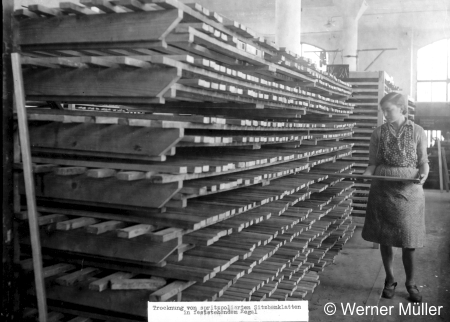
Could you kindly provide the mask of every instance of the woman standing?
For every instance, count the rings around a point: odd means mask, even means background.
[[[410,296],[409,299],[414,302],[421,302],[422,297],[414,281],[415,265],[414,256],[415,248],[420,248],[424,246],[425,232],[425,220],[424,216],[425,200],[422,186],[428,176],[429,170],[427,154],[427,139],[423,128],[406,118],[407,108],[402,94],[392,92],[386,95],[379,103],[387,122],[375,130],[371,137],[369,155],[369,164],[363,175],[390,176],[408,178],[420,178],[420,184],[397,181],[372,180],[367,207],[367,211],[362,236],[366,240],[380,244],[381,255],[386,274],[385,283],[382,296],[386,298],[393,298],[395,291],[396,284],[393,273],[393,247],[402,248],[402,258],[406,276],[405,286]]]

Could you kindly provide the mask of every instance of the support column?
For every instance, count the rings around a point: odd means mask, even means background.
[[[365,0],[350,0],[346,1],[338,0],[333,0],[333,2],[340,12],[343,20],[343,27],[341,39],[343,63],[349,65],[349,71],[357,71],[357,60],[358,38],[358,23],[360,18],[368,6]]]
[[[276,0],[276,42],[279,47],[286,47],[290,50],[300,55],[301,53],[301,47],[300,43],[301,39],[301,0]]]
[[[399,52],[402,58],[399,62],[398,69],[402,71],[401,77],[396,78],[399,82],[397,85],[401,87],[404,94],[408,95],[413,96],[414,92],[413,89],[416,77],[414,65],[414,30],[411,28],[406,30],[402,30],[399,45]]]
[[[352,17],[345,16],[347,17],[343,17],[343,28],[341,41],[342,51],[343,63],[349,65],[349,71],[357,71],[357,52],[358,46],[357,42],[358,34],[358,21]]]
[[[417,46],[416,41],[414,41],[412,47],[412,69],[411,82],[412,84],[411,89],[411,93],[410,95],[414,97],[415,100],[417,100],[417,76],[418,56],[418,50],[421,49]]]
[[[200,4],[208,9],[216,12],[230,19],[236,20],[241,23],[264,36],[274,39],[275,38],[276,12],[276,0],[214,0],[179,0],[184,3],[190,3],[195,2]],[[291,0],[285,1],[290,3]]]
[[[301,55],[301,48],[300,44],[301,36],[301,0],[225,0],[196,0],[195,2],[200,4],[211,10],[242,23],[262,35],[274,41],[280,47],[286,47],[290,50]],[[187,3],[192,2],[192,0],[181,0],[181,2]]]

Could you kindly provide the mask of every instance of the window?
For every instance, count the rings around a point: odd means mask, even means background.
[[[435,145],[436,139],[438,139],[442,141],[444,140],[444,136],[443,138],[442,133],[440,130],[427,130],[425,131],[427,138],[427,147],[429,148]]]
[[[322,49],[318,47],[311,45],[303,43],[301,45],[301,56],[305,58],[309,58],[317,67],[318,69],[322,70],[326,70],[326,52]],[[322,64],[321,62],[322,59]]]
[[[417,101],[426,102],[450,102],[450,39],[443,39],[419,49],[418,54],[417,83]]]

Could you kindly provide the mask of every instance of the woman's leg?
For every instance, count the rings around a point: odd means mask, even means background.
[[[415,248],[403,248],[402,253],[402,258],[406,276],[406,280],[405,285],[408,292],[410,296],[409,300],[413,302],[422,302],[422,296],[418,288],[415,284],[414,276],[415,270],[414,256],[415,252]]]
[[[386,274],[386,285],[388,286],[394,283],[393,265],[393,261],[394,257],[393,254],[393,250],[391,246],[381,245],[380,246],[380,250],[383,263]]]
[[[413,248],[403,248],[402,251],[402,258],[405,271],[406,278],[406,282],[405,285],[413,285],[415,284],[414,277],[415,270],[414,259],[415,249]]]

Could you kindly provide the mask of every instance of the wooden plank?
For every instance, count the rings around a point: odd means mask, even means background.
[[[119,65],[115,62],[107,58],[103,57],[94,57],[84,56],[79,58],[80,62],[87,65],[88,66],[97,68],[99,67],[108,68],[112,68],[119,67]],[[76,58],[72,58],[73,61]]]
[[[181,266],[173,264],[168,263],[165,268],[156,270],[157,269],[152,269],[153,273],[151,274],[158,276],[167,277],[176,279],[180,279],[199,282],[203,283],[215,276],[215,273],[211,272],[211,270],[199,268],[198,267],[192,268],[185,266]]]
[[[442,156],[443,174],[443,181],[445,188],[446,192],[449,192],[449,174],[447,164],[446,156],[446,152],[444,147],[441,147]]]
[[[140,224],[132,226],[125,228],[119,229],[117,232],[117,236],[121,238],[125,238],[128,239],[143,235],[154,230],[155,230],[155,226],[144,224]]]
[[[146,4],[146,3],[135,0],[114,0],[112,1],[115,5],[119,5],[128,9],[131,11],[138,12],[142,11],[146,12],[147,11],[151,11],[156,10],[150,4]]]
[[[40,185],[36,187],[36,196],[43,197],[88,202],[105,203],[110,206],[114,204],[119,205],[129,205],[141,207],[158,208],[163,207],[166,202],[181,189],[182,185],[181,181],[167,184],[152,184],[149,180],[129,181],[124,181],[113,178],[105,178],[100,180],[83,176],[58,176],[51,174],[44,174]]]
[[[439,183],[440,191],[442,194],[443,190],[443,175],[442,156],[442,152],[440,139],[437,139],[438,157],[438,167]]]
[[[152,67],[154,66],[150,63],[140,59],[133,58],[133,57],[113,56],[108,56],[107,59],[114,62],[115,63],[120,66],[126,67],[143,68],[147,69]]]
[[[138,41],[136,42],[155,42],[164,38],[167,34],[171,32],[182,18],[182,12],[178,10],[161,10],[163,11],[143,12],[137,12],[132,15],[90,15],[83,17],[83,24],[78,23],[80,18],[73,16],[69,16],[65,17],[56,23],[49,19],[37,19],[32,23],[26,21],[31,19],[24,20],[19,27],[19,45],[28,45],[69,44],[71,45],[83,43],[97,45],[89,49],[102,48],[102,43],[110,41],[110,36],[113,31],[115,43]],[[55,10],[51,12],[54,16],[58,11]],[[29,10],[33,11],[31,5]]]
[[[141,180],[146,178],[146,174],[145,172],[135,171],[121,171],[116,174],[116,178],[119,180],[126,181],[130,181]]]
[[[178,228],[168,228],[157,231],[149,232],[146,235],[152,240],[156,242],[165,242],[179,237],[183,235],[183,230]]]
[[[85,287],[69,287],[56,284],[48,288],[49,299],[54,303],[67,303],[63,312],[73,315],[82,315],[87,313],[69,309],[75,307],[92,307],[94,312],[100,312],[95,314],[91,312],[88,314],[96,321],[102,321],[111,320],[111,314],[114,320],[124,322],[129,322],[138,320],[145,321],[147,318],[148,305],[146,300],[149,292],[144,290],[124,291],[116,290],[118,291],[107,290],[103,292],[95,292]],[[133,312],[133,318],[122,318],[129,317],[130,312]]]
[[[126,224],[124,222],[120,221],[110,220],[112,221],[107,221],[87,226],[85,230],[89,233],[98,235],[106,232],[118,229],[125,227]]]
[[[58,214],[49,214],[51,215],[39,216],[38,218],[38,222],[39,226],[49,225],[50,224],[68,220],[69,219],[66,215]],[[21,216],[19,218],[16,214],[16,218],[23,220],[28,219],[28,212],[21,212]]]
[[[56,264],[51,266],[48,266],[44,268],[44,278],[45,278],[53,276],[73,270],[76,268],[75,266],[71,264],[61,263],[60,264]]]
[[[191,286],[191,285],[195,284],[195,281],[187,281],[189,282],[181,281],[175,281],[150,294],[149,299],[150,302],[164,302]]]
[[[193,267],[198,267],[211,270],[215,272],[225,271],[230,265],[230,261],[225,259],[218,259],[203,257],[195,256],[191,256],[183,253],[183,260],[175,264],[179,265]]]
[[[13,12],[13,14],[14,18],[18,19],[18,20],[34,18],[39,18],[39,15],[36,14],[27,9],[18,9]]]
[[[63,314],[59,312],[50,312],[49,311],[48,318],[47,322],[59,322],[64,318],[64,314]]]
[[[47,313],[46,294],[45,290],[42,266],[41,243],[37,219],[37,215],[35,195],[35,186],[32,169],[32,164],[28,126],[26,111],[24,84],[21,67],[21,58],[18,53],[11,54],[14,88],[14,95],[18,121],[20,142],[22,157],[24,176],[26,196],[29,219],[29,226],[32,250],[32,254],[34,271],[34,277],[39,315],[39,322],[47,322]]]
[[[62,123],[91,123],[95,122],[94,118],[89,116],[79,116],[65,115],[64,114]]]
[[[115,111],[112,108],[110,112],[100,111],[99,110],[109,109],[107,106],[83,104],[76,110],[47,110],[30,108],[28,111],[30,116],[36,117],[38,121],[40,116],[44,120],[52,120],[56,122],[61,122],[63,117],[68,115],[90,117],[94,117],[98,120],[99,117],[111,117],[119,121],[119,124],[138,125],[136,124],[131,124],[131,121],[135,122],[140,120],[145,121],[155,121],[153,122],[148,122],[148,124],[142,123],[142,126],[150,126],[155,123],[154,127],[160,127],[164,123],[156,121],[165,121],[163,120],[180,122],[181,127],[188,126],[187,122],[196,123],[210,124],[211,120],[209,116],[195,115],[151,114],[133,114],[123,113],[119,110]],[[132,110],[140,113],[148,111],[147,109],[137,110]],[[176,123],[170,123],[171,124],[178,124]]]
[[[87,169],[86,167],[57,167],[59,168],[54,168],[53,173],[54,171],[55,175],[62,176],[68,176],[79,175],[85,173]]]
[[[154,98],[161,97],[168,90],[170,86],[178,80],[181,75],[179,69],[171,67],[162,68],[141,69],[119,68],[109,68],[105,70],[94,68],[88,68],[72,70],[64,69],[47,69],[43,70],[35,69],[27,69],[24,73],[26,96],[30,99],[47,100],[47,98],[51,98],[57,101],[65,100],[80,101],[84,103],[91,102],[107,102],[126,103],[135,98],[143,102],[151,103],[156,102]],[[67,86],[71,88],[70,94],[68,97]],[[98,16],[110,16],[108,15],[95,15]]]
[[[110,0],[80,0],[80,4],[81,4],[89,8],[94,7],[95,7],[106,13],[120,13],[127,12],[127,11],[111,2]]]
[[[101,292],[107,289],[110,284],[111,280],[120,279],[129,279],[136,275],[132,273],[122,272],[117,272],[112,274],[111,274],[95,281],[90,283],[89,285],[89,289],[94,291]]]
[[[116,175],[117,171],[113,169],[108,169],[104,168],[102,169],[89,169],[86,173],[87,176],[93,178],[107,178],[112,177]]]
[[[214,301],[219,296],[223,295],[223,291],[222,289],[218,289],[214,287],[208,287],[201,285],[197,284],[192,286],[183,292],[182,293],[182,298],[185,299],[198,298],[204,301],[209,300]]]
[[[58,212],[74,216],[86,216],[106,220],[117,220],[121,221],[125,219],[134,222],[139,222],[149,224],[168,225],[184,229],[189,229],[196,230],[205,226],[205,221],[204,217],[195,217],[191,218],[181,214],[171,213],[165,213],[149,212],[145,211],[144,213],[141,212],[127,211],[125,216],[121,213],[115,213],[111,212],[107,213],[103,212],[92,212],[63,208],[43,207],[39,207],[39,211],[52,212]],[[150,235],[149,238],[153,238]]]
[[[140,289],[144,290],[155,291],[167,284],[166,280],[162,278],[158,277],[153,277],[149,279],[124,279],[126,278],[112,279],[111,282],[111,289],[114,290],[140,290]]]
[[[186,103],[168,102],[160,108],[156,105],[140,110],[135,110],[141,112],[150,111],[166,113],[171,113],[176,112],[181,113],[185,112],[188,107],[190,112],[202,115],[181,116],[165,114],[164,115],[152,114],[131,114],[90,110],[96,106],[84,105],[87,110],[76,110],[66,111],[35,109],[29,109],[29,116],[37,119],[52,120],[62,122],[64,116],[70,112],[70,115],[91,117],[94,116],[110,116],[118,119],[125,124],[127,119],[130,126],[132,121],[144,121],[149,123],[144,123],[140,126],[150,126],[159,127],[167,123],[157,122],[158,120],[179,121],[179,123],[170,121],[170,125],[176,127],[191,127],[195,123],[215,124],[214,128],[221,129],[222,127],[218,128],[219,124],[227,124],[236,126],[223,127],[226,129],[263,130],[258,126],[262,126],[268,130],[279,130],[280,127],[287,131],[309,128],[311,130],[315,129],[316,124],[284,122],[257,122],[249,120],[243,120],[237,119],[232,114],[239,112],[232,103],[228,104],[220,104],[217,108],[214,104],[214,109],[209,108],[205,103],[194,105]],[[319,124],[322,130],[342,128],[342,125],[351,126],[354,124],[330,123]],[[212,120],[217,120],[217,118],[211,118],[203,115],[209,115],[226,114],[228,110],[231,118],[223,119],[219,118],[219,122],[212,122]],[[279,116],[282,111],[277,110],[273,112],[271,117]],[[258,117],[258,115],[246,113],[248,117]],[[242,106],[242,109],[249,108],[244,104],[239,104],[236,106]],[[99,106],[98,109],[105,109],[106,107]],[[245,126],[243,129],[237,126]]]
[[[374,180],[395,181],[401,181],[414,183],[418,183],[420,180],[416,178],[405,178],[397,177],[377,176],[373,176],[357,175],[342,173],[336,173],[315,171],[310,173],[328,175],[330,176],[342,178],[353,178],[357,179]]]
[[[37,164],[39,165],[33,164],[33,172],[36,173],[40,173],[53,172],[56,167],[58,167],[57,165],[53,164]]]
[[[83,230],[72,230],[70,231],[63,231],[43,232],[42,245],[46,248],[84,254],[89,254],[109,258],[114,258],[117,260],[127,260],[138,261],[148,263],[159,263],[173,253],[181,242],[178,238],[164,243],[156,243],[150,240],[144,235],[131,239],[117,238],[116,232],[108,232],[98,235],[89,234]]]
[[[76,317],[68,321],[69,322],[91,322],[93,321],[89,318],[79,316],[77,317]]]
[[[60,68],[58,65],[53,62],[46,61],[46,60],[42,58],[38,58],[24,57],[22,60],[22,65],[28,66],[32,66],[48,68]]]
[[[98,13],[85,7],[76,4],[71,2],[61,2],[59,5],[60,9],[64,12],[69,13],[74,13],[74,14],[83,16],[84,15],[93,15],[98,14]]]
[[[58,222],[56,226],[56,229],[65,231],[66,230],[70,230],[92,225],[99,222],[97,219],[88,217],[79,217],[81,218],[77,218],[65,221]]]
[[[49,17],[59,16],[63,14],[62,13],[60,9],[54,8],[49,8],[42,5],[37,5],[31,4],[33,5],[29,5],[28,8],[30,11],[42,16]]]
[[[89,277],[99,273],[100,271],[99,269],[90,267],[88,267],[76,271],[72,273],[59,277],[54,281],[60,285],[72,285],[77,282],[87,279]]]
[[[48,121],[63,122],[64,120],[64,115],[51,115],[43,114],[31,113],[28,115],[30,122],[31,120],[36,121]]]

